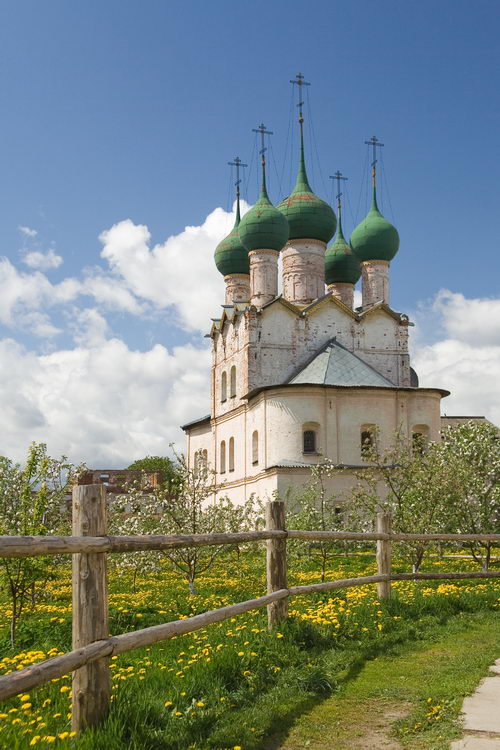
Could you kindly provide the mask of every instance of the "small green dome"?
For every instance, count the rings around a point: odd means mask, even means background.
[[[241,242],[239,235],[240,213],[240,205],[238,199],[237,203],[236,218],[234,226],[230,234],[217,245],[214,255],[215,263],[220,273],[224,276],[234,274],[249,274],[249,259],[247,251]]]
[[[258,200],[255,204],[243,217],[239,226],[239,236],[244,247],[248,251],[266,249],[281,250],[288,240],[288,224],[284,216],[271,203],[268,197],[265,178],[265,170],[263,170],[263,176],[261,192]]]
[[[290,196],[281,202],[277,207],[288,220],[290,239],[298,239],[305,238],[316,239],[328,243],[335,233],[337,221],[334,210],[328,204],[313,193],[308,181],[305,165],[303,139],[301,135],[301,144],[299,166],[296,184]]]
[[[345,239],[343,234],[340,213],[339,214],[339,222],[337,236],[331,246],[326,250],[325,257],[325,281],[327,285],[335,283],[349,283],[354,285],[359,279],[361,275],[361,267],[358,259]]]
[[[397,229],[383,217],[378,208],[376,197],[376,190],[374,186],[372,205],[367,215],[354,230],[351,236],[350,245],[360,261],[377,260],[391,261],[398,251],[400,239]]]

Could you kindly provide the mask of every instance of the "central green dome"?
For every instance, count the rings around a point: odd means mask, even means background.
[[[372,204],[370,210],[367,215],[354,230],[351,236],[350,243],[353,250],[360,261],[379,260],[391,261],[398,251],[400,239],[397,229],[383,217],[378,208],[376,197],[376,190],[374,186]]]
[[[249,274],[249,260],[248,253],[241,241],[238,230],[240,223],[240,204],[238,198],[237,202],[236,217],[234,226],[230,234],[217,245],[214,255],[215,262],[218,270],[224,276],[235,274]]]
[[[281,202],[277,207],[288,220],[290,239],[298,239],[307,238],[319,240],[327,244],[335,233],[337,221],[334,211],[328,204],[313,193],[308,181],[305,165],[303,137],[301,132],[301,140],[299,169],[295,186],[290,196]]]
[[[338,283],[349,283],[354,285],[359,279],[361,275],[361,269],[359,261],[344,237],[342,229],[341,215],[339,210],[339,221],[337,235],[331,246],[326,250],[325,257],[325,281],[327,285]]]
[[[265,175],[265,167],[263,163],[263,174],[261,192],[258,200],[255,204],[243,217],[239,226],[239,237],[246,251],[269,249],[280,251],[288,240],[288,224],[283,214],[274,207],[270,201],[267,193]]]

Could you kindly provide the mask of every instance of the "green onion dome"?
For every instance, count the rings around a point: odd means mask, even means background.
[[[379,260],[391,261],[399,250],[399,235],[397,229],[383,217],[378,208],[376,197],[376,190],[374,186],[372,205],[367,215],[354,230],[351,236],[350,243],[351,247],[360,261]]]
[[[267,193],[265,175],[265,170],[263,170],[262,186],[259,198],[255,204],[243,217],[239,226],[239,236],[244,247],[247,251],[269,249],[280,251],[288,240],[288,224],[283,214],[274,207],[270,201]]]
[[[249,274],[249,259],[247,251],[241,242],[238,229],[240,224],[240,205],[238,199],[237,204],[235,224],[230,234],[217,245],[214,255],[215,263],[220,273],[224,276],[235,274]]]
[[[327,244],[335,233],[337,221],[334,210],[328,204],[313,193],[308,181],[305,165],[303,138],[301,138],[299,169],[295,186],[290,196],[281,202],[277,207],[288,220],[290,239],[296,239],[307,238],[319,240]]]
[[[337,235],[331,246],[326,250],[325,257],[325,281],[327,285],[338,283],[349,283],[354,285],[359,279],[361,275],[361,267],[358,259],[343,236],[341,217],[339,212],[339,221]]]

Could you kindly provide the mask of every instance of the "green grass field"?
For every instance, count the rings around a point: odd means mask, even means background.
[[[456,734],[456,718],[462,701],[455,697],[473,688],[500,644],[487,632],[486,624],[496,632],[500,594],[500,581],[452,583],[394,583],[394,598],[386,604],[378,602],[374,586],[356,588],[337,595],[298,597],[290,601],[290,619],[276,632],[267,632],[265,611],[250,613],[209,628],[112,659],[113,693],[111,714],[106,724],[97,731],[72,738],[70,730],[71,675],[4,703],[0,709],[0,747],[10,750],[48,744],[91,750],[228,749],[257,750],[295,741],[289,731],[301,732],[311,711],[348,700],[371,701],[370,686],[377,684],[377,671],[387,670],[385,680],[408,703],[406,714],[395,725],[398,742],[421,748],[441,748],[440,744],[424,744],[428,739]],[[166,564],[163,572],[138,579],[134,592],[131,576],[118,574],[110,562],[110,633],[116,634],[184,617],[265,593],[265,553],[263,547],[251,548],[240,555],[228,551],[198,582],[198,596],[190,596],[183,580]],[[0,675],[71,649],[71,586],[69,563],[59,568],[40,599],[18,627],[18,646],[13,652],[8,645],[8,603],[4,601],[0,611],[2,629]],[[426,654],[439,637],[457,646],[445,664],[473,651],[465,642],[462,650],[458,632],[471,632],[485,622],[479,641],[489,645],[475,655],[467,674],[442,682],[443,688],[428,695],[418,694],[406,654],[415,649]],[[376,572],[374,558],[368,555],[333,556],[327,578],[331,580]],[[292,557],[288,579],[291,585],[320,581],[313,557]],[[453,570],[476,569],[471,560],[431,559],[423,568]],[[402,659],[411,682],[391,676],[384,659]],[[430,661],[427,667],[439,682],[438,660]],[[344,737],[336,747],[359,747]],[[359,683],[360,676],[370,669],[369,683]],[[439,718],[425,716],[438,705]]]

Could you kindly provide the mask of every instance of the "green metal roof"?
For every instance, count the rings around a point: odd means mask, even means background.
[[[234,226],[229,235],[220,242],[216,248],[214,255],[214,259],[219,272],[224,276],[234,274],[250,274],[248,253],[241,241],[239,236],[240,212],[240,206],[239,199],[237,199],[236,219]]]
[[[301,139],[299,163],[299,169],[295,186],[290,196],[281,202],[278,207],[288,221],[290,239],[296,239],[307,238],[320,240],[326,243],[331,239],[335,232],[337,222],[335,214],[331,206],[314,194],[308,181],[305,164],[303,134],[301,127]]]
[[[326,250],[325,257],[325,281],[327,285],[335,283],[350,283],[354,285],[359,279],[361,275],[361,269],[359,261],[344,237],[342,228],[341,214],[339,210],[339,219],[337,235],[331,246]]]
[[[377,260],[392,260],[399,248],[399,235],[397,229],[383,217],[378,208],[375,187],[373,187],[373,195],[371,208],[367,215],[354,230],[349,243],[360,261]]]
[[[311,384],[341,386],[382,386],[394,388],[394,384],[369,365],[333,339],[326,344],[319,352],[288,381],[289,384]]]
[[[242,243],[247,251],[269,249],[280,251],[288,240],[288,224],[283,214],[274,207],[270,201],[267,193],[265,173],[265,167],[263,163],[262,184],[259,199],[251,209],[244,215],[239,226],[239,235]]]

